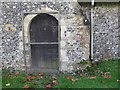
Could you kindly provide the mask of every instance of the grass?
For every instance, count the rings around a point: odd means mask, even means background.
[[[86,71],[87,74],[81,73],[80,75],[80,73],[74,76],[73,76],[70,74],[66,74],[50,75],[46,75],[42,73],[43,74],[28,74],[24,72],[20,71],[16,71],[11,73],[7,70],[3,70],[2,83],[2,87],[5,88],[46,88],[44,87],[48,88],[118,88],[118,87],[120,84],[120,79],[118,79],[118,60],[112,60],[108,61],[105,61],[99,62],[97,66],[93,66],[94,68],[94,70],[90,71]],[[108,75],[104,74],[106,73],[110,74]],[[54,81],[57,83],[52,83]],[[93,72],[92,73],[92,74],[89,73]],[[47,86],[48,84],[48,87]],[[27,86],[29,87],[26,87]]]
[[[1,71],[2,71],[0,67],[0,89],[1,90],[2,88],[2,72]]]

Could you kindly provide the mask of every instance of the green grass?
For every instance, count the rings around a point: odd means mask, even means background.
[[[0,67],[0,90],[2,89],[2,72]]]
[[[70,74],[63,74],[55,75],[54,77],[58,78],[57,79],[58,84],[52,86],[52,88],[118,88],[118,85],[120,85],[120,82],[117,82],[118,78],[118,60],[112,60],[108,61],[103,61],[98,63],[98,66],[94,66],[94,71],[92,71],[93,75],[97,77],[95,78],[88,78],[89,76],[89,74],[85,75],[87,76],[74,75],[76,76],[71,76]],[[26,73],[21,71],[18,71],[21,73],[17,75],[15,75],[15,72],[11,73],[6,70],[3,70],[2,83],[2,87],[5,88],[21,88],[25,85],[31,86],[29,87],[32,88],[44,88],[46,84],[51,83],[53,80],[53,75],[45,75],[44,73],[43,78],[36,78],[32,80],[28,81],[24,81],[24,79],[25,77],[30,75]],[[105,78],[100,75],[100,73],[101,72],[106,73],[104,72],[109,72],[112,77],[113,78]],[[38,74],[33,74],[30,76],[39,76],[38,75]],[[11,85],[7,86],[5,85],[9,83],[9,84]],[[99,70],[100,72],[96,72],[96,70]],[[70,78],[70,76],[73,78],[68,79],[69,76]]]

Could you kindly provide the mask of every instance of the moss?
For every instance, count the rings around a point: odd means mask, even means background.
[[[99,6],[108,7],[113,7],[118,6],[119,3],[117,2],[97,2],[96,4],[95,2],[95,6]]]
[[[101,6],[108,7],[112,7],[120,5],[120,3],[116,2],[95,2],[95,5],[93,6]],[[80,6],[84,7],[88,7],[91,6],[91,2],[77,2],[81,5]]]

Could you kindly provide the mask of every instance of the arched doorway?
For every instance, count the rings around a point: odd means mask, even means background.
[[[31,53],[31,57],[32,69],[33,67],[34,71],[41,72],[41,71],[44,72],[54,72],[58,71],[59,67],[58,63],[59,61],[59,51],[58,46],[59,48],[58,39],[58,20],[54,17],[50,15],[45,13],[42,13],[38,15],[31,20],[29,32],[30,32],[30,39]]]

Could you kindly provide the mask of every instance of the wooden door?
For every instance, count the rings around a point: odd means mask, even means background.
[[[58,53],[59,51],[58,46],[59,48],[58,39],[58,22],[56,18],[50,15],[45,13],[42,13],[36,16],[36,17],[32,19],[30,26],[30,37],[31,53],[31,57],[33,69],[38,72],[40,71],[41,73],[41,71],[46,72],[54,72],[58,71],[59,66],[58,61],[59,63],[59,53]]]

